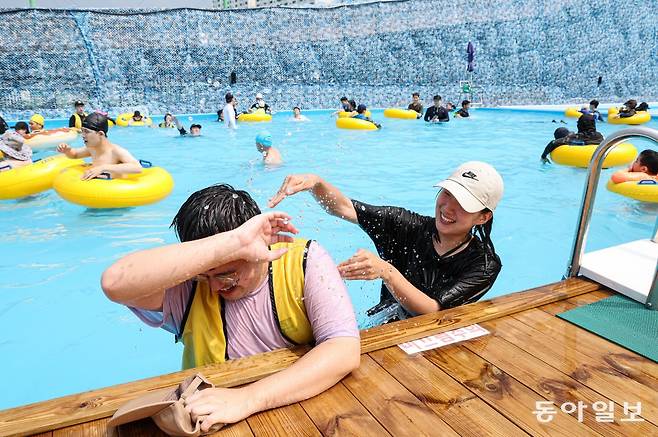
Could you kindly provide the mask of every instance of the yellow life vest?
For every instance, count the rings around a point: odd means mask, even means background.
[[[294,344],[311,344],[314,340],[312,328],[307,316],[303,300],[306,260],[309,245],[312,240],[296,239],[291,243],[278,243],[271,246],[272,249],[285,247],[289,250],[280,258],[269,264],[269,279],[270,297],[275,318],[282,336],[288,341]],[[206,282],[195,282],[187,306],[181,326],[182,334],[175,339],[184,343],[182,367],[186,369],[228,360],[228,353],[223,301],[221,297],[211,291]]]
[[[73,114],[73,116],[75,119],[75,126],[73,126],[77,129],[81,129],[82,127],[82,119],[78,113],[77,112]],[[86,113],[82,113],[85,117],[89,114]]]

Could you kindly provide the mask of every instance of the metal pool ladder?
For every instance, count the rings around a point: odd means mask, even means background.
[[[587,178],[571,257],[565,277],[574,277],[580,274],[646,305],[648,309],[658,310],[658,216],[652,238],[634,241],[585,254],[585,246],[602,166],[606,156],[615,146],[632,137],[639,137],[649,139],[658,144],[658,130],[642,127],[631,127],[614,133],[605,139],[594,152],[589,165]]]

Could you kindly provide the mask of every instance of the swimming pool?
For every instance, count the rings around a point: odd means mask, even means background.
[[[0,245],[0,327],[5,334],[0,344],[4,375],[30,375],[25,379],[7,378],[0,409],[178,370],[182,349],[167,332],[145,326],[125,308],[107,301],[98,284],[102,271],[117,258],[131,251],[176,241],[169,225],[180,204],[195,190],[221,181],[249,191],[265,211],[267,199],[275,193],[287,173],[316,172],[343,190],[348,196],[373,204],[393,204],[433,216],[436,189],[431,187],[459,164],[468,160],[484,160],[494,165],[505,178],[505,194],[495,216],[493,239],[503,263],[502,273],[487,298],[560,280],[566,269],[584,183],[585,170],[541,164],[538,158],[556,126],[551,119],[564,119],[574,131],[575,119],[565,119],[560,113],[481,109],[474,111],[472,119],[453,120],[447,125],[429,126],[419,121],[383,119],[382,111],[373,111],[373,118],[385,125],[381,131],[350,131],[336,129],[329,111],[307,111],[308,123],[289,122],[290,113],[277,113],[272,124],[242,124],[237,132],[229,132],[210,115],[183,116],[186,126],[196,121],[204,125],[202,138],[180,137],[175,130],[136,128],[112,128],[109,139],[130,149],[134,155],[170,170],[176,184],[172,195],[158,204],[125,210],[89,210],[63,201],[52,191],[28,199],[0,202]],[[647,237],[651,232],[658,209],[609,193],[601,184],[589,236],[589,250]],[[303,236],[319,240],[339,263],[361,247],[374,248],[368,238],[356,226],[325,214],[306,192],[286,200],[277,208],[291,213]],[[282,168],[264,169],[254,145],[254,137],[262,130],[269,130],[286,163]],[[377,301],[380,282],[353,282],[348,285],[362,326],[368,324],[363,312]],[[620,127],[599,123],[598,128],[605,136]],[[65,125],[62,120],[47,123],[49,128]],[[649,143],[637,140],[635,144],[640,151]],[[605,170],[601,179],[605,183],[612,170]],[[647,126],[658,127],[654,120]]]

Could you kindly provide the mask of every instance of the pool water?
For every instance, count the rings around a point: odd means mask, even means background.
[[[169,225],[180,204],[194,191],[221,181],[249,191],[263,209],[288,173],[316,172],[343,190],[346,195],[373,204],[396,205],[433,216],[437,183],[465,160],[483,160],[495,165],[505,180],[505,195],[495,214],[493,240],[503,263],[502,273],[485,299],[561,280],[569,257],[586,174],[585,170],[540,164],[539,156],[557,126],[551,119],[566,120],[570,129],[575,131],[575,119],[566,119],[559,113],[479,109],[468,119],[452,120],[448,125],[428,125],[420,121],[384,119],[382,111],[373,111],[373,117],[384,125],[382,131],[353,131],[336,129],[330,111],[308,111],[309,123],[290,122],[290,112],[276,114],[271,124],[241,124],[236,132],[228,131],[210,115],[183,116],[184,124],[202,123],[203,137],[180,137],[175,129],[113,128],[109,134],[110,140],[127,148],[137,157],[168,169],[175,179],[174,193],[158,204],[129,209],[91,210],[65,202],[52,191],[25,199],[0,202],[0,276],[0,328],[4,334],[0,343],[4,375],[24,375],[6,378],[0,409],[179,370],[182,349],[169,333],[143,325],[128,309],[107,300],[98,285],[102,271],[125,253],[176,241]],[[604,170],[589,237],[588,251],[647,237],[652,230],[658,209],[608,192],[603,186],[613,170]],[[303,236],[317,239],[339,263],[360,248],[374,249],[366,235],[356,226],[325,214],[307,192],[288,198],[277,208],[291,213]],[[348,287],[362,328],[369,325],[364,311],[377,302],[380,282],[349,282]],[[263,130],[269,130],[286,163],[278,169],[264,168],[254,144],[255,135]],[[621,127],[600,123],[598,128],[605,136]],[[48,122],[48,128],[65,125],[64,120]],[[640,151],[650,144],[639,140],[634,142]],[[80,138],[73,146],[83,145]]]

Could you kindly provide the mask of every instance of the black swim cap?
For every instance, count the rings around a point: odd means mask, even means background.
[[[107,136],[108,128],[108,121],[107,117],[101,114],[97,113],[92,113],[85,118],[82,124],[82,127],[90,130],[97,131],[103,131]]]

